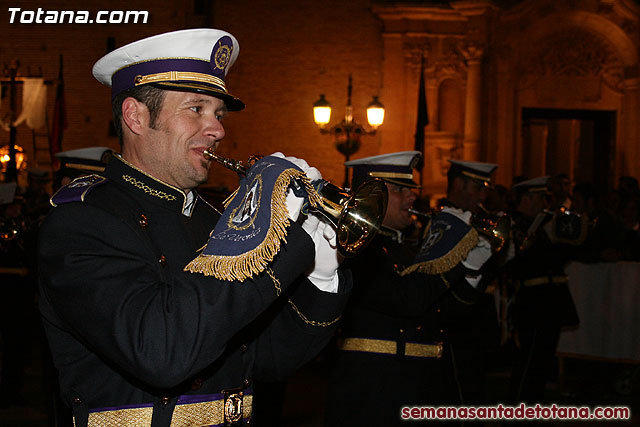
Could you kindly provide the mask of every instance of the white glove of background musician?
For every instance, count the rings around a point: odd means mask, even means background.
[[[320,290],[332,293],[337,293],[339,282],[337,270],[343,259],[337,252],[336,238],[336,234],[331,225],[314,215],[309,215],[303,223],[302,228],[313,238],[315,249],[315,260],[312,270],[307,276],[312,283]]]
[[[479,236],[479,242],[474,248],[470,250],[466,257],[461,263],[470,270],[479,271],[482,266],[488,261],[492,254],[491,245],[489,241],[484,236]],[[471,212],[449,207],[442,210],[457,217],[468,225],[470,225],[472,215]],[[483,275],[477,275],[475,276],[467,276],[466,279],[473,287],[477,286]]]
[[[300,168],[312,182],[318,180],[322,179],[322,176],[316,168],[310,167],[305,160],[294,157],[286,157],[280,152],[277,152],[270,155],[272,156],[282,158],[292,163]],[[286,201],[290,219],[295,222],[298,219],[304,199],[295,195],[292,189],[289,189],[287,195],[287,199]]]

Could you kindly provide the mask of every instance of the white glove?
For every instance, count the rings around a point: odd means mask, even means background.
[[[465,224],[470,225],[470,221],[473,214],[469,211],[463,211],[463,210],[451,207],[446,207],[442,209],[442,211],[455,216],[464,222]]]
[[[322,179],[322,175],[316,168],[309,166],[307,162],[303,159],[298,158],[289,156],[290,157],[286,157],[280,152],[276,152],[270,155],[272,156],[282,158],[292,163],[300,168],[307,176],[312,182],[318,180]]]
[[[310,235],[313,240],[315,248],[315,259],[312,271],[307,276],[312,283],[319,289],[326,292],[337,293],[339,282],[337,270],[343,258],[337,253],[336,234],[331,225],[321,220],[316,215],[309,215],[302,225],[303,229]]]
[[[468,252],[466,259],[462,261],[463,265],[468,268],[474,270],[479,270],[484,264],[492,255],[491,246],[488,240],[484,237],[480,235],[478,244],[472,249]]]
[[[304,198],[296,196],[293,189],[289,188],[286,199],[286,203],[289,217],[293,222],[296,222],[299,216],[304,200]]]
[[[492,255],[491,245],[487,239],[480,235],[478,244],[468,252],[466,259],[462,261],[463,266],[475,271],[479,270]],[[482,276],[480,275],[473,277],[467,277],[466,280],[475,288],[478,284]]]
[[[277,152],[270,155],[272,156],[282,158],[292,163],[297,166],[304,172],[311,181],[321,180],[322,176],[316,168],[310,167],[305,160],[294,157],[286,157],[280,152]],[[295,195],[292,189],[289,189],[287,195],[286,204],[287,202],[288,215],[291,220],[295,222],[298,219],[304,199]]]

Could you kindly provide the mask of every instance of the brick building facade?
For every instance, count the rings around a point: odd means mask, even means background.
[[[426,128],[424,185],[426,193],[436,196],[443,192],[447,157],[499,162],[498,182],[509,186],[513,175],[535,175],[565,171],[575,180],[595,178],[609,185],[620,175],[640,176],[640,109],[639,22],[640,8],[633,0],[550,1],[505,1],[407,2],[356,0],[345,1],[239,0],[231,2],[192,0],[152,2],[138,0],[82,2],[73,0],[46,3],[20,0],[9,6],[28,10],[88,10],[93,14],[100,10],[147,10],[150,16],[147,24],[10,24],[7,7],[0,11],[4,36],[0,42],[0,67],[18,58],[22,75],[41,71],[44,79],[57,79],[59,54],[63,55],[68,127],[64,133],[63,150],[102,144],[117,149],[118,141],[109,134],[110,109],[109,91],[91,77],[91,65],[109,50],[145,36],[178,29],[208,26],[227,30],[239,39],[241,53],[228,78],[228,88],[247,103],[246,111],[230,114],[224,123],[228,134],[218,152],[237,159],[278,151],[304,158],[321,170],[326,178],[341,184],[344,158],[334,147],[330,136],[320,134],[312,120],[312,105],[322,92],[333,105],[333,124],[344,114],[348,76],[352,73],[354,118],[366,123],[364,108],[376,94],[387,109],[385,123],[375,136],[366,136],[354,158],[413,148],[419,75],[419,57],[424,54],[430,124]],[[213,168],[210,181],[232,188],[237,178],[217,165]],[[17,138],[34,165],[31,130],[20,124]],[[51,85],[48,96],[48,113],[51,120],[56,89]],[[0,116],[7,116],[8,99],[3,97]],[[8,133],[0,131],[2,146],[8,141]],[[606,167],[605,179],[597,175]]]

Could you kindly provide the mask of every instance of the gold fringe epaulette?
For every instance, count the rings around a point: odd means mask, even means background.
[[[439,258],[423,262],[417,263],[408,267],[399,273],[401,277],[415,272],[429,274],[442,274],[454,268],[459,263],[466,258],[469,251],[477,245],[479,240],[478,234],[475,228],[470,228],[466,235],[446,254]]]
[[[271,198],[271,218],[268,232],[265,239],[255,248],[243,254],[235,256],[224,256],[200,254],[183,269],[192,273],[200,273],[206,276],[213,276],[217,279],[231,281],[242,281],[262,273],[280,250],[281,241],[286,242],[287,229],[290,224],[286,201],[288,187],[292,181],[297,179],[301,181],[307,193],[310,205],[315,208],[322,198],[315,189],[304,172],[292,168],[282,172],[276,181]],[[238,190],[233,194],[237,195]]]

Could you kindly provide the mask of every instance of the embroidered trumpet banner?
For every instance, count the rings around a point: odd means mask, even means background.
[[[439,274],[444,273],[452,269],[460,262],[465,259],[469,251],[478,244],[478,235],[476,230],[454,215],[444,212],[440,212],[433,218],[428,226],[428,230],[422,246],[414,260],[414,264],[406,268],[400,275],[404,275],[416,272],[431,274]]]
[[[321,198],[303,171],[292,163],[282,158],[269,156],[258,160],[242,179],[239,187],[229,201],[222,216],[216,225],[203,251],[185,267],[185,271],[213,276],[220,280],[243,281],[264,271],[280,249],[281,242],[285,240],[290,222],[286,202],[288,188],[292,186],[296,195],[306,197],[305,202],[315,207]]]

